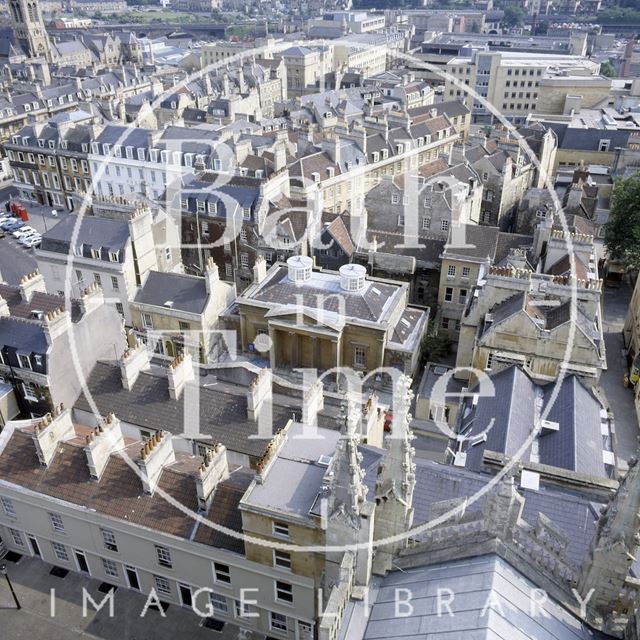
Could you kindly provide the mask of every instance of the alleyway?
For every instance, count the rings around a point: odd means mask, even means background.
[[[614,415],[617,438],[617,453],[620,460],[627,460],[636,453],[639,430],[633,399],[632,390],[624,387],[623,382],[624,375],[627,371],[625,358],[623,352],[622,330],[632,292],[629,284],[617,289],[605,288],[604,293],[604,322],[605,342],[607,353],[608,370],[602,374],[600,384]]]

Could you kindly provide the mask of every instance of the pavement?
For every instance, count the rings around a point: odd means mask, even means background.
[[[146,595],[121,587],[114,594],[113,618],[110,614],[108,603],[98,612],[88,599],[86,605],[86,616],[83,615],[83,586],[98,606],[106,596],[97,590],[102,582],[71,571],[65,578],[53,577],[49,572],[54,566],[39,559],[23,556],[18,563],[3,561],[7,566],[7,571],[22,609],[16,610],[8,585],[4,577],[0,575],[0,639],[5,640],[77,640],[91,638],[107,640],[174,640],[179,637],[194,640],[262,640],[265,635],[241,629],[234,624],[226,623],[220,632],[201,626],[203,619],[189,609],[174,604],[170,604],[163,619],[160,612],[150,609],[141,617],[146,601]],[[200,596],[198,605],[205,608],[204,596]],[[56,589],[52,598],[50,589]],[[52,617],[52,600],[55,604]]]
[[[639,430],[632,388],[625,388],[623,382],[624,375],[628,372],[622,334],[622,330],[632,293],[630,285],[625,283],[619,288],[611,288],[605,287],[603,299],[604,309],[604,320],[603,325],[608,369],[601,374],[600,387],[613,414],[616,434],[616,452],[620,462],[625,462],[637,453]],[[626,464],[621,464],[621,469],[626,469]]]

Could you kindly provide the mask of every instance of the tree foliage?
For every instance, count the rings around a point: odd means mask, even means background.
[[[429,324],[427,331],[423,337],[421,345],[421,359],[424,364],[429,361],[440,362],[449,354],[450,344],[450,338],[445,334],[437,334],[437,324],[432,320]]]
[[[524,24],[524,12],[522,8],[518,6],[509,5],[504,8],[504,16],[502,20],[502,25],[508,28],[519,27]]]
[[[605,227],[605,245],[610,257],[615,260],[619,260],[636,269],[640,269],[640,172],[626,179],[619,179],[616,183],[613,191],[611,208],[608,222]]]
[[[615,68],[609,60],[602,63],[600,71],[601,75],[609,78],[613,78],[617,77],[617,74]]]

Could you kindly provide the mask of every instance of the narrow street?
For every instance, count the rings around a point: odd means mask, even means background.
[[[617,454],[620,460],[625,461],[637,453],[638,442],[638,424],[635,409],[632,390],[623,386],[623,377],[627,372],[626,361],[623,351],[622,329],[631,297],[632,291],[630,285],[626,284],[618,289],[604,288],[604,332],[608,369],[601,375],[600,386],[607,399],[614,416],[617,439]]]

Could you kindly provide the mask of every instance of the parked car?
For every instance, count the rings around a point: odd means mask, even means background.
[[[2,229],[8,232],[12,232],[26,225],[23,221],[19,220],[10,220],[2,225]]]
[[[28,248],[38,247],[41,243],[42,238],[39,234],[37,235],[28,236],[20,240],[21,244]]]
[[[28,231],[19,236],[18,237],[18,242],[21,242],[27,238],[30,238],[34,236],[42,236],[39,232],[34,229],[35,230],[29,231]],[[19,230],[22,231],[22,229]]]
[[[14,238],[19,239],[22,237],[35,233],[38,233],[36,229],[30,226],[26,225],[14,231],[13,230],[12,234]]]

